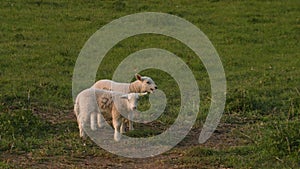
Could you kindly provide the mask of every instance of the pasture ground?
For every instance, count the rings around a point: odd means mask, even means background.
[[[300,1],[293,0],[281,1],[230,1],[209,0],[200,2],[183,0],[167,1],[102,1],[80,0],[76,1],[17,0],[13,1],[0,1],[1,30],[0,35],[0,145],[0,168],[300,168],[300,123],[299,119],[300,105],[300,61],[299,57],[300,13]],[[72,75],[77,56],[84,44],[93,33],[106,24],[117,18],[131,14],[148,11],[169,13],[183,18],[196,25],[207,35],[220,55],[225,70],[227,81],[227,98],[226,107],[221,122],[212,137],[204,144],[198,144],[197,139],[210,105],[210,84],[205,68],[195,54],[183,44],[171,38],[159,35],[143,35],[132,37],[122,41],[109,52],[99,68],[97,78],[111,78],[113,71],[123,58],[138,50],[155,47],[169,50],[184,60],[192,70],[199,85],[201,101],[199,115],[193,128],[187,137],[170,151],[152,158],[142,159],[132,159],[120,157],[109,153],[97,146],[91,140],[83,141],[79,138],[77,124],[73,114],[72,89]],[[151,76],[172,102],[168,103],[165,113],[157,120],[146,125],[135,124],[136,130],[127,134],[131,136],[140,137],[151,136],[163,131],[174,122],[179,108],[180,94],[174,79],[167,74],[158,70],[146,70],[140,73]],[[140,109],[147,109],[147,101],[141,100]]]

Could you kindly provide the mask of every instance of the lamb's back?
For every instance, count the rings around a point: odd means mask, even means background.
[[[105,80],[100,80],[95,83],[92,87],[97,89],[101,89],[115,91],[125,93],[129,93],[129,87],[130,83],[121,83],[110,80],[104,79]]]

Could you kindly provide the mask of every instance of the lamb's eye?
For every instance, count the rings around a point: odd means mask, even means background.
[[[147,83],[147,84],[151,84],[148,80]]]

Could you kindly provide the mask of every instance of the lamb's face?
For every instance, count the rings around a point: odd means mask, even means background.
[[[151,78],[147,77],[143,76],[145,77],[140,78],[142,79],[141,81],[142,83],[141,92],[155,93],[154,92],[157,88],[156,84],[155,83]]]
[[[131,94],[127,94],[120,97],[123,99],[127,99],[128,103],[127,105],[129,110],[134,111],[138,110],[137,109],[138,102],[139,98],[139,94],[135,93],[129,93]]]
[[[153,80],[149,77],[145,76],[142,77],[141,75],[137,74],[136,75],[136,79],[139,81],[140,85],[139,83],[141,91],[139,91],[143,93],[145,92],[150,93],[154,93],[154,92],[157,88],[157,86]]]

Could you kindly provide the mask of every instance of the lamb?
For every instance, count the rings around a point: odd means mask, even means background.
[[[156,84],[155,83],[151,78],[146,76],[142,76],[139,74],[135,74],[136,81],[135,81],[131,83],[121,83],[115,82],[111,80],[107,80],[107,79],[97,81],[92,87],[95,88],[121,92],[124,93],[145,93],[143,92],[153,93],[157,88]]]
[[[104,113],[111,114],[112,118],[112,121],[114,129],[114,140],[119,141],[121,137],[120,132],[123,133],[124,131],[124,123],[125,119],[123,117],[125,114],[125,118],[129,119],[132,118],[134,112],[137,111],[137,103],[140,96],[147,94],[148,93],[134,93],[126,94],[124,93],[90,88],[84,90],[78,94],[75,101],[74,110],[75,115],[76,115],[79,128],[80,137],[85,138],[86,134],[84,130],[84,125],[85,127],[90,119],[90,126],[93,131],[97,129],[96,116],[98,120],[98,127],[100,127],[99,120],[100,113]],[[119,113],[122,112],[122,115]]]
[[[107,80],[107,79],[97,81],[92,87],[98,89],[102,89],[107,90],[120,92],[125,93],[145,93],[143,92],[153,93],[157,88],[156,84],[155,83],[151,78],[146,76],[142,76],[139,74],[135,74],[136,81],[135,81],[131,83],[121,83],[115,82],[111,80]],[[129,119],[129,130],[133,130],[133,124]],[[100,115],[99,118],[100,123],[103,122],[104,121],[102,117]],[[101,123],[100,126],[101,127],[102,127]]]

